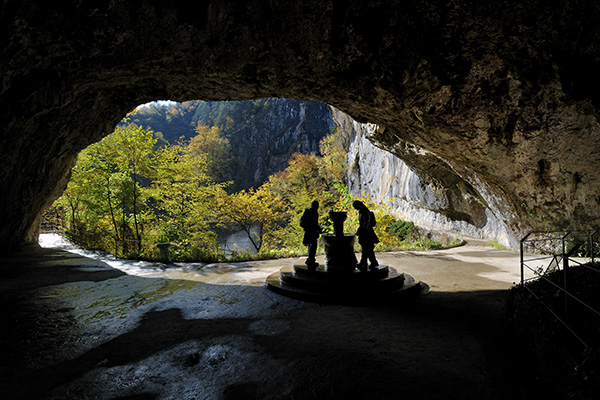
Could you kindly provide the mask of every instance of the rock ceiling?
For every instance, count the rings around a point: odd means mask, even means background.
[[[600,127],[598,123],[600,92],[599,64],[600,12],[598,2],[581,0],[533,1],[316,1],[203,1],[109,0],[52,2],[34,0],[4,2],[0,13],[2,41],[0,110],[2,120],[0,182],[0,247],[11,248],[35,239],[36,217],[62,190],[77,152],[112,131],[113,126],[138,104],[157,99],[186,100],[234,100],[274,96],[327,102],[361,121],[370,121],[381,126],[373,139],[382,147],[403,158],[424,177],[444,188],[460,185],[483,205],[502,217],[517,236],[530,228],[560,227],[583,228],[600,224]]]

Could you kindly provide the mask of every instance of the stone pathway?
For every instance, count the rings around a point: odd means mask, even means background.
[[[264,278],[295,259],[230,264],[167,266],[156,264],[139,264],[120,268],[59,250],[33,248],[1,260],[0,294],[3,325],[9,326],[0,346],[8,352],[1,360],[0,398],[62,399],[71,398],[118,399],[387,399],[405,398],[432,399],[488,399],[519,398],[523,389],[513,387],[514,370],[502,312],[506,290],[519,280],[519,253],[494,249],[484,242],[474,240],[465,246],[441,251],[378,253],[379,260],[426,283],[431,291],[411,301],[379,307],[354,307],[308,303],[283,297],[265,289]]]

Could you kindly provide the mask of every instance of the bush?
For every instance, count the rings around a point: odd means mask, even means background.
[[[413,235],[415,230],[415,226],[413,222],[400,220],[396,220],[388,226],[388,231],[398,236],[402,240]]]

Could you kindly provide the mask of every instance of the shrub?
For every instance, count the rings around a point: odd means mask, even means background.
[[[396,220],[388,226],[388,231],[398,236],[402,240],[408,237],[412,236],[415,230],[415,226],[413,222],[400,220]]]

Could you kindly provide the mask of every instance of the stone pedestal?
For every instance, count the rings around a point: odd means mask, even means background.
[[[338,237],[340,236],[322,235],[322,241],[325,251],[325,266],[326,270],[337,271],[342,271],[353,272],[357,265],[357,261],[354,251],[355,235]]]
[[[325,252],[325,266],[326,270],[335,271],[342,271],[353,272],[357,265],[357,261],[354,251],[355,235],[345,236],[343,224],[347,217],[347,212],[333,211],[329,213],[330,218],[333,222],[334,228],[334,235],[322,235],[322,241]]]
[[[299,263],[281,268],[279,272],[271,274],[267,279],[267,287],[271,290],[287,296],[310,301],[349,304],[368,304],[376,302],[393,300],[399,296],[417,295],[421,290],[421,285],[410,276],[383,265],[372,268],[367,271],[360,271],[356,268],[357,260],[354,251],[355,235],[345,236],[343,232],[343,223],[346,218],[346,212],[333,212],[329,214],[334,224],[334,235],[323,235],[322,240],[325,251],[325,264],[310,268],[303,264]]]
[[[267,277],[267,288],[282,295],[303,300],[324,303],[363,305],[386,303],[408,298],[417,295],[421,292],[421,285],[410,276],[384,265],[362,272],[357,269],[353,271],[343,271],[327,269],[323,266],[319,266],[315,269],[310,269],[302,263],[297,263],[293,265],[282,267],[279,272],[273,273]]]

